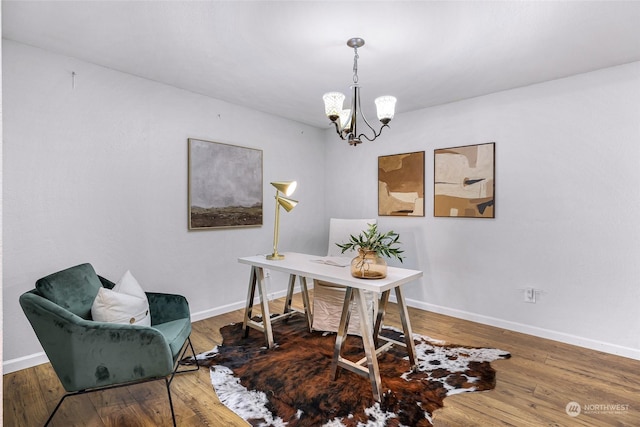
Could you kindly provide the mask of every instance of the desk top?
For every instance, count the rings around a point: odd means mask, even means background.
[[[423,275],[422,271],[393,267],[389,266],[386,279],[361,279],[351,276],[350,266],[343,267],[325,264],[313,261],[322,259],[322,256],[287,252],[284,260],[267,260],[265,255],[238,258],[238,262],[254,266],[329,282],[345,286],[378,292],[383,292],[412,281],[419,278]]]

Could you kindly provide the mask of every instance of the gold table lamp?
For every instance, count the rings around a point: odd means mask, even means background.
[[[276,205],[274,230],[273,253],[265,257],[270,260],[281,260],[285,258],[285,256],[278,253],[277,246],[278,248],[279,224],[279,217],[280,207],[282,207],[289,213],[298,203],[298,201],[287,198],[289,196],[294,192],[297,186],[297,181],[289,181],[287,182],[271,182],[271,185],[277,189],[275,194]],[[284,196],[280,194],[284,194]]]

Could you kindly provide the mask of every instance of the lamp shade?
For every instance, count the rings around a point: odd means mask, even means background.
[[[276,199],[277,203],[281,206],[288,212],[295,208],[295,207],[298,203],[298,201],[280,196],[277,196]]]
[[[325,113],[328,118],[332,121],[336,121],[340,116],[343,106],[345,95],[339,92],[330,92],[324,94],[323,97],[325,108]]]
[[[287,196],[290,196],[295,190],[297,186],[297,182],[295,181],[288,181],[286,182],[271,182],[272,187],[273,186],[279,191]]]
[[[378,118],[383,124],[387,124],[394,116],[395,110],[396,98],[392,96],[382,96],[375,99],[374,101],[376,105]]]

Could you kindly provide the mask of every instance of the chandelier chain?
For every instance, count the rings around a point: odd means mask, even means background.
[[[358,83],[358,73],[357,75],[358,70],[358,66],[357,62],[359,58],[357,47],[354,47],[354,58],[353,73],[354,71],[353,79],[353,83],[356,84]]]

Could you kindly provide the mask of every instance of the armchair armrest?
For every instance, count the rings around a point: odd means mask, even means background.
[[[162,293],[148,292],[146,293],[149,303],[152,325],[155,325],[181,319],[190,319],[190,312],[188,303],[185,297],[180,295]]]
[[[166,376],[172,372],[173,366],[172,353],[164,336],[154,328],[135,325],[123,325],[85,320],[31,291],[20,296],[20,303],[62,384],[68,392],[87,389],[119,383]]]

